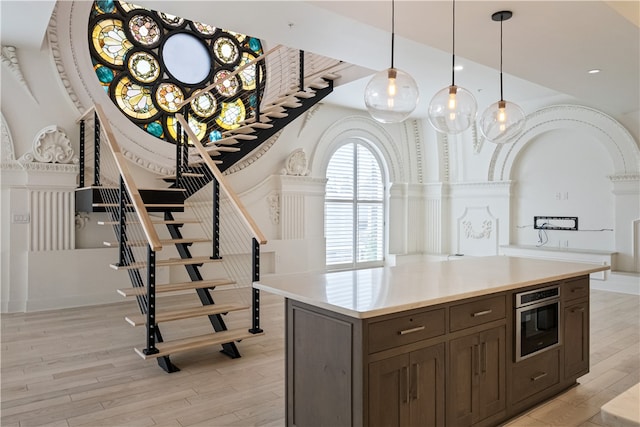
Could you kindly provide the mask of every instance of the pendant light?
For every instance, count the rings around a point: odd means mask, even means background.
[[[477,103],[472,93],[465,89],[455,85],[455,0],[453,0],[452,14],[453,18],[452,33],[452,84],[436,93],[429,104],[428,115],[430,123],[438,132],[452,134],[458,134],[469,128],[472,122],[475,121],[477,110]]]
[[[523,131],[525,124],[525,115],[523,110],[516,104],[504,100],[503,93],[503,62],[502,58],[503,48],[503,22],[512,17],[512,11],[502,11],[492,14],[492,20],[500,23],[500,101],[489,106],[484,112],[480,120],[480,129],[483,136],[489,141],[498,144],[510,142],[515,138]]]
[[[417,85],[414,79],[407,73],[394,67],[395,15],[395,9],[394,0],[392,1],[391,61],[391,67],[375,74],[365,88],[364,99],[366,107],[372,117],[376,120],[383,123],[399,123],[406,119],[415,109],[417,105],[419,94]]]

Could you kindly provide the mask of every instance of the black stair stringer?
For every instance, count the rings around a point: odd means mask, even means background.
[[[300,107],[286,109],[287,117],[274,119],[270,122],[273,126],[267,129],[256,129],[255,134],[258,137],[254,140],[247,140],[237,145],[240,151],[222,153],[214,159],[223,161],[218,167],[222,173],[239,161],[269,139],[328,95],[333,91],[333,80],[325,79],[328,84],[327,88],[319,89],[314,89],[315,93],[315,97],[299,99]],[[188,172],[197,172],[202,173],[204,177],[196,179],[188,177],[181,178],[186,181],[190,181],[190,185],[182,186],[187,190],[185,196],[186,199],[213,180],[213,175],[207,167],[202,167],[195,169],[189,168]]]
[[[327,88],[319,89],[314,89],[315,96],[308,98],[301,98],[298,102],[302,105],[297,108],[286,108],[287,117],[272,120],[273,127],[266,129],[261,129],[256,132],[258,139],[245,141],[237,146],[242,150],[235,152],[225,152],[216,157],[216,160],[221,160],[222,162],[219,167],[220,171],[223,172],[232,166],[255,149],[289,124],[327,96],[333,91],[333,80],[325,79],[328,84]]]
[[[211,324],[215,331],[219,332],[227,330],[222,314],[208,315]],[[221,352],[232,358],[237,358],[241,357],[240,353],[234,342],[223,343]],[[215,303],[208,289],[195,289],[203,306],[216,304]],[[185,266],[191,281],[199,281],[203,280],[197,265],[190,264]],[[188,259],[192,258],[189,248],[190,244],[186,243],[176,243],[175,246],[179,254],[182,259]],[[181,224],[167,224],[168,231],[173,239],[182,239],[182,233],[180,232]],[[174,220],[172,213],[166,210],[165,215],[165,220]]]
[[[163,356],[156,359],[159,366],[168,373],[177,372],[181,370],[171,362],[169,356]],[[144,282],[139,269],[128,269],[127,271],[130,281],[134,287],[145,287]],[[147,314],[147,295],[138,295],[136,298],[141,314]],[[131,248],[131,247],[125,244],[124,249],[123,259],[127,260],[130,264],[136,262],[135,257]],[[164,341],[158,324],[155,328],[155,341],[159,343]],[[113,221],[117,221],[117,215],[111,211],[110,216]],[[113,226],[116,236],[120,236],[117,224]]]

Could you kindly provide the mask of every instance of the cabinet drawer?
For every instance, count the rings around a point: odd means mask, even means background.
[[[369,352],[374,353],[383,350],[442,335],[445,333],[445,309],[438,309],[424,312],[417,312],[412,314],[390,319],[370,323],[368,327],[369,335]]]
[[[569,280],[564,283],[562,287],[561,292],[563,296],[565,301],[581,298],[589,295],[589,277],[587,276]]]
[[[506,297],[502,295],[494,297],[481,299],[470,302],[457,305],[450,308],[450,331],[452,332],[500,319],[505,318],[506,308]]]
[[[512,388],[514,403],[522,400],[558,383],[559,381],[559,349],[554,349],[515,364],[513,369],[512,382]]]

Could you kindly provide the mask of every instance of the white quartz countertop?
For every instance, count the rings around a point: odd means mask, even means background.
[[[414,263],[397,266],[333,272],[294,274],[266,277],[255,283],[255,288],[356,318],[367,318],[469,298],[583,275],[610,269],[607,265],[586,264],[502,256],[455,259],[457,260]]]

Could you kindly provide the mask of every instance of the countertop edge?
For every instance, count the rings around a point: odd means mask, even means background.
[[[314,299],[297,293],[287,291],[258,282],[253,283],[254,288],[313,306],[358,319],[366,319],[405,311],[414,309],[423,308],[440,304],[453,302],[469,298],[480,297],[496,293],[518,289],[543,283],[552,282],[585,275],[610,269],[610,266],[606,265],[589,267],[589,264],[585,264],[585,268],[580,270],[567,273],[562,273],[542,278],[521,281],[504,285],[496,286],[489,289],[475,290],[467,292],[461,292],[441,297],[401,304],[364,311],[359,311],[350,309]]]

